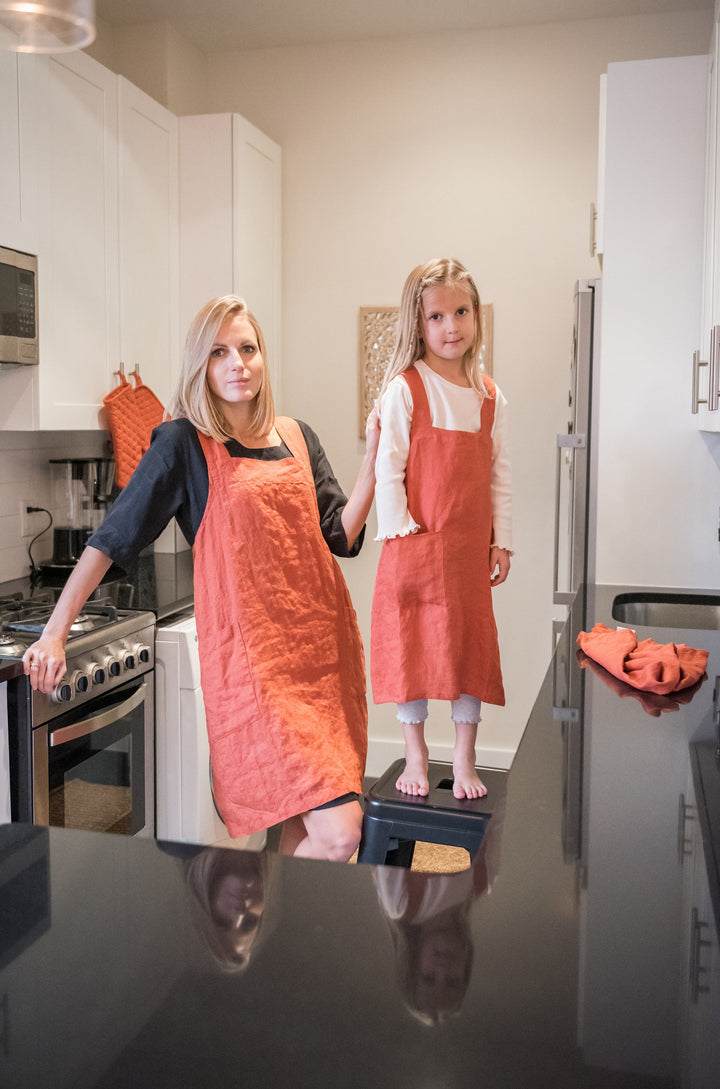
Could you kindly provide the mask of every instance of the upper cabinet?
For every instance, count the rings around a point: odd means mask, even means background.
[[[697,415],[698,425],[703,430],[720,431],[720,141],[718,134],[720,118],[720,34],[717,18],[714,25],[712,52],[709,59],[708,84],[705,205],[705,227],[703,267],[702,314],[697,347],[692,358],[690,402],[692,412]]]
[[[151,388],[163,405],[167,406],[178,368],[178,121],[176,117],[125,79],[120,77],[118,86],[119,310],[119,356],[128,372],[138,367],[143,382]]]
[[[180,177],[180,327],[184,332],[195,314],[208,299],[230,293],[243,297],[261,325],[266,344],[275,401],[280,401],[281,183],[281,151],[279,146],[239,115],[232,114],[186,116],[179,119]]]
[[[117,84],[116,76],[81,52],[61,57],[38,57],[21,68],[20,139],[25,171],[37,189],[39,330],[40,334],[40,361],[32,376],[38,384],[32,426],[43,429],[97,428],[103,395],[110,389],[118,357]]]

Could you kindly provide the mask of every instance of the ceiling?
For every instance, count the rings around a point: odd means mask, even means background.
[[[274,47],[316,42],[403,36],[410,33],[484,28],[618,16],[712,9],[713,0],[96,0],[97,14],[102,21],[112,25],[142,24],[167,20],[178,32],[204,52]]]

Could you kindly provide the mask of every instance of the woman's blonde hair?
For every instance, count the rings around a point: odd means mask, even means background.
[[[267,434],[273,426],[275,418],[274,402],[269,377],[266,347],[260,326],[242,298],[232,295],[212,299],[202,307],[191,323],[187,335],[179,379],[168,408],[171,418],[186,417],[199,431],[223,443],[234,437],[231,429],[210,389],[207,379],[207,372],[211,351],[220,329],[225,322],[237,316],[244,318],[250,323],[256,335],[264,366],[261,387],[253,403],[253,412],[248,434],[254,437]]]
[[[427,289],[445,286],[456,286],[467,292],[471,298],[475,322],[475,334],[471,345],[464,354],[462,362],[463,370],[471,385],[482,399],[486,394],[479,358],[482,341],[482,313],[478,290],[468,270],[458,260],[451,258],[434,259],[416,267],[407,277],[402,292],[399,312],[396,344],[385,374],[380,393],[381,397],[391,380],[406,370],[423,357],[425,350],[425,344],[422,333],[422,296]]]

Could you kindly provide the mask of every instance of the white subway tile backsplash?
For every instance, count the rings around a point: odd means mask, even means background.
[[[23,500],[35,506],[51,508],[50,459],[66,457],[105,457],[110,455],[109,435],[107,431],[36,432],[0,431],[0,582],[22,577],[30,571],[30,562],[27,549],[32,538],[20,538],[19,502]],[[33,545],[33,558],[36,564],[52,556],[52,531],[42,535]]]

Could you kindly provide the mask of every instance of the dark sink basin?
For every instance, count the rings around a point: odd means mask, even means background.
[[[612,618],[631,627],[639,626],[715,630],[720,630],[720,596],[701,594],[650,591],[620,594],[613,599]]]

